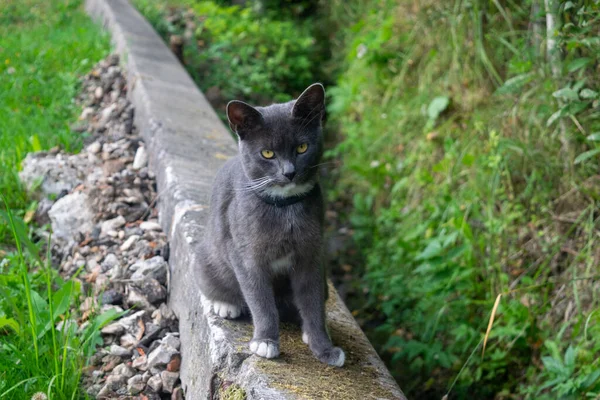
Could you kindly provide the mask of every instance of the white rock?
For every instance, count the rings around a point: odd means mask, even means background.
[[[131,351],[113,343],[110,347],[109,351],[111,355],[114,355],[122,357],[127,357],[131,355]]]
[[[145,221],[141,223],[139,227],[143,230],[146,231],[159,231],[163,228],[161,226],[158,222],[152,221]]]
[[[96,141],[92,143],[86,148],[89,153],[96,154],[100,152],[102,148],[102,145],[97,141]]]
[[[148,380],[147,385],[152,390],[157,393],[162,389],[162,380],[160,375],[154,375]]]
[[[90,107],[85,107],[82,111],[82,112],[79,118],[81,120],[85,120],[92,116],[94,113],[94,108]]]
[[[146,371],[147,367],[147,357],[144,355],[135,359],[132,363],[132,367],[139,370]]]
[[[124,363],[123,363],[116,366],[111,373],[113,375],[119,375],[123,376],[127,378],[130,378],[135,375],[135,372],[131,367]]]
[[[148,355],[148,362],[147,364],[148,368],[158,367],[166,365],[169,363],[174,355],[179,354],[179,351],[167,344],[162,343]]]
[[[127,349],[131,349],[138,344],[138,340],[131,334],[128,333],[122,336],[121,335],[120,342],[121,346]]]
[[[105,108],[101,111],[99,120],[97,125],[104,126],[107,124],[111,117],[117,106],[115,103],[114,103],[109,106]]]
[[[101,227],[101,235],[108,235],[109,232],[115,232],[115,237],[116,235],[116,230],[124,225],[125,225],[126,221],[124,217],[122,216],[118,216],[118,217],[102,222]]]
[[[148,162],[148,155],[146,150],[144,146],[140,146],[137,150],[134,158],[133,165],[134,170],[138,170],[146,166]]]
[[[68,242],[74,241],[79,234],[84,234],[93,230],[93,221],[94,214],[91,208],[89,199],[87,195],[81,192],[76,192],[65,196],[58,200],[52,207],[49,212],[49,216],[51,221],[54,239],[64,240]]]
[[[161,377],[163,389],[164,392],[171,393],[173,390],[176,383],[179,378],[179,373],[177,372],[162,371],[160,375]]]
[[[116,266],[120,265],[119,260],[115,254],[111,253],[110,253],[105,256],[105,257],[101,265],[102,265],[103,270],[106,271],[110,270]]]
[[[126,251],[130,249],[133,245],[139,238],[139,236],[137,235],[132,235],[120,246],[120,250],[122,251]]]
[[[101,329],[101,333],[107,335],[118,335],[124,332],[126,330],[125,329],[119,322],[115,322],[108,325],[107,325]]]
[[[167,264],[162,256],[156,256],[147,260],[139,261],[129,268],[136,271],[131,275],[131,280],[139,280],[144,279],[148,277],[158,280],[161,284],[165,285],[166,281],[167,273]]]
[[[130,290],[127,299],[127,304],[131,307],[136,307],[137,309],[141,309],[150,311],[154,311],[156,309],[149,301],[144,295],[135,290]]]
[[[89,163],[84,159],[72,158],[65,159],[61,154],[55,155],[42,155],[35,153],[29,153],[22,162],[22,169],[19,173],[19,177],[28,191],[32,192],[38,190],[45,195],[57,195],[64,191],[70,191],[77,185],[82,182],[89,167]]]
[[[136,375],[128,379],[127,383],[127,387],[128,391],[131,395],[135,395],[143,391],[146,385],[145,384],[141,375]]]
[[[177,350],[179,350],[181,344],[180,340],[175,334],[170,332],[170,333],[165,334],[167,335],[162,339],[162,343],[164,343],[168,345]]]

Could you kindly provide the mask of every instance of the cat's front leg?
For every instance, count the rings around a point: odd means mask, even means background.
[[[326,328],[325,305],[325,281],[316,261],[312,259],[310,263],[298,263],[291,275],[291,280],[294,297],[294,300],[299,310],[302,319],[303,341],[308,344],[314,355],[322,362],[331,365],[339,367],[343,366],[345,361],[345,354],[342,349],[338,347],[334,347],[328,334]]]
[[[263,268],[259,265],[250,262],[244,264],[236,273],[243,295],[250,310],[254,327],[254,334],[249,346],[250,350],[256,355],[267,358],[274,358],[279,356],[279,318],[274,296],[273,288],[269,276]]]

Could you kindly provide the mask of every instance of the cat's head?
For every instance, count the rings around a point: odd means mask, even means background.
[[[322,85],[317,83],[307,88],[296,100],[281,104],[276,104],[266,107],[253,107],[240,101],[231,101],[227,106],[227,113],[230,127],[239,136],[239,148],[245,174],[250,180],[249,187],[277,197],[287,197],[302,194],[311,190],[315,183],[322,151],[322,129],[321,124],[325,114],[325,93]]]

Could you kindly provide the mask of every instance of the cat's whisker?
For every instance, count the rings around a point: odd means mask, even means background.
[[[262,183],[262,182],[271,180],[271,178],[267,176],[261,178],[259,178],[252,180],[250,180],[250,183]]]
[[[320,163],[310,167],[308,168],[314,168],[324,165],[331,164],[335,164],[335,162],[329,161],[331,162],[326,162]]]
[[[244,187],[235,189],[237,191],[242,191],[240,192],[247,191],[253,191],[261,188],[271,183],[273,179],[269,178],[268,179],[262,182],[255,184],[250,184]]]

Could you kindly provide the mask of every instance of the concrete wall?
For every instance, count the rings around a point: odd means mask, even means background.
[[[182,348],[181,379],[188,399],[236,399],[245,397],[249,399],[404,399],[404,396],[334,289],[330,286],[330,299],[327,305],[328,322],[334,343],[346,351],[346,365],[341,369],[327,366],[318,362],[302,342],[300,332],[297,327],[283,325],[281,333],[281,357],[275,360],[265,360],[252,355],[246,347],[252,335],[251,321],[226,321],[212,315],[202,303],[195,273],[197,243],[202,237],[206,222],[211,185],[217,169],[236,152],[235,142],[214,111],[181,65],[146,20],[125,0],[86,0],[86,8],[91,15],[102,22],[109,32],[128,72],[129,94],[135,107],[135,122],[147,144],[151,168],[157,174],[160,221],[171,242],[170,305],[179,317]]]

